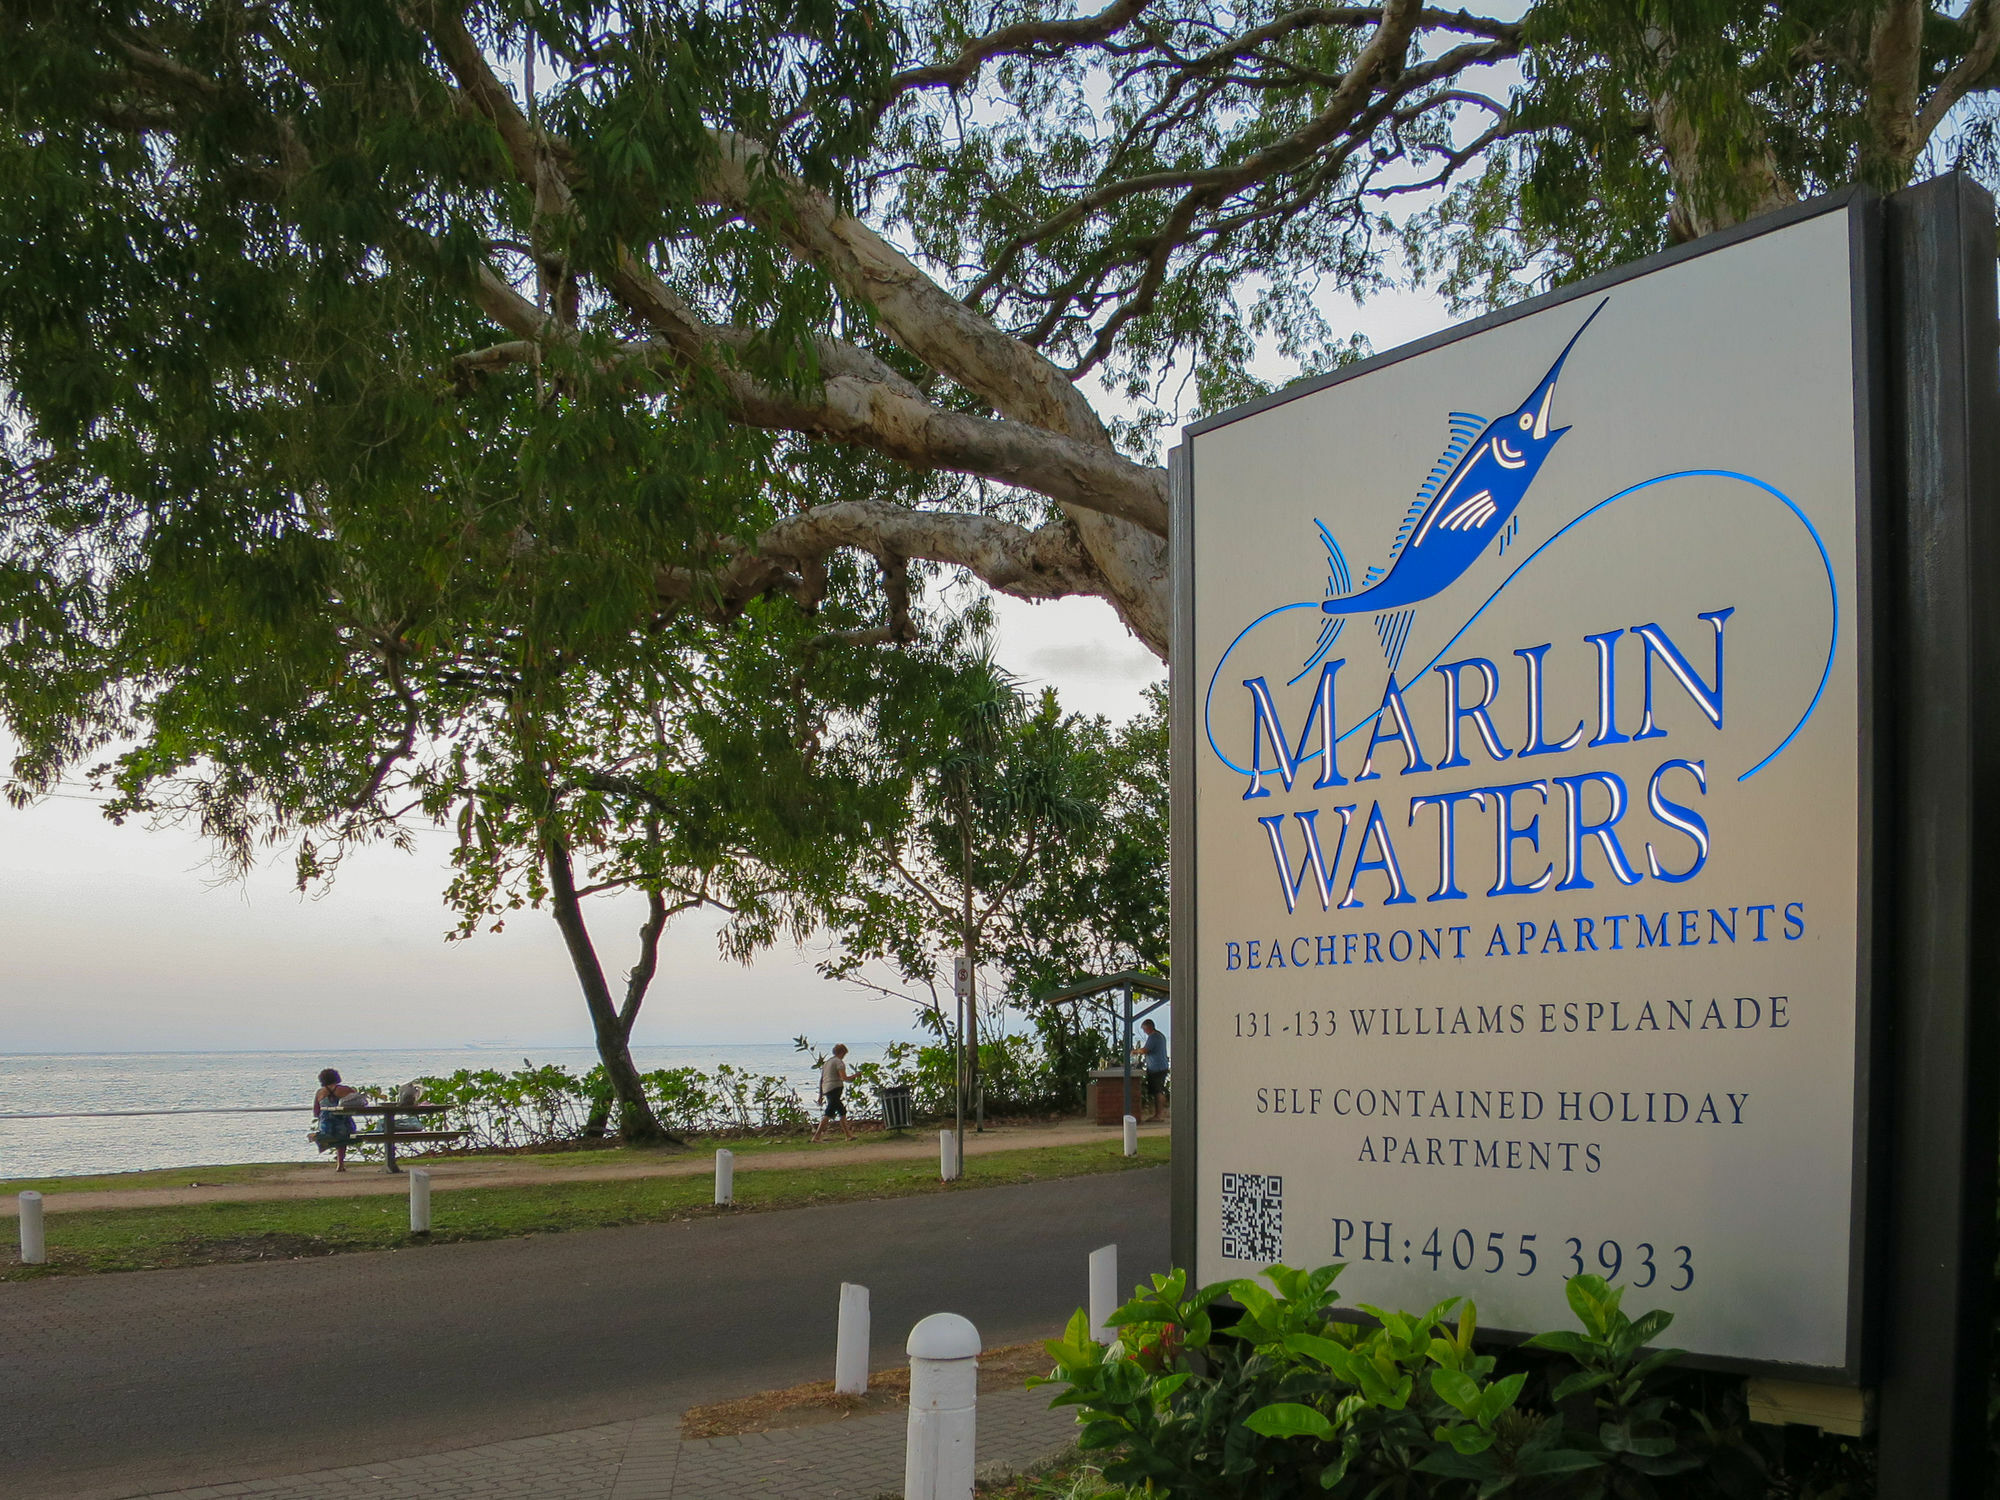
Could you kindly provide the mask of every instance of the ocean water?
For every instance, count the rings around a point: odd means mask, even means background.
[[[461,1068],[512,1071],[523,1065],[522,1051],[496,1048],[331,1052],[0,1054],[0,1179],[130,1171],[172,1167],[321,1159],[306,1137],[319,1069],[336,1066],[347,1082],[378,1089],[421,1076],[445,1076]],[[723,1062],[750,1073],[783,1075],[811,1103],[817,1084],[811,1059],[787,1043],[633,1048],[639,1070],[691,1066],[710,1071]],[[105,1111],[214,1109],[223,1107],[284,1106],[289,1112],[98,1118],[4,1119],[21,1114],[79,1116]],[[534,1065],[559,1064],[580,1075],[596,1063],[594,1050],[526,1049]],[[854,1063],[878,1059],[881,1045],[851,1044]]]

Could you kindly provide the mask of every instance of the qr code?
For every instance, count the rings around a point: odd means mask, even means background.
[[[1283,1179],[1277,1175],[1224,1172],[1222,1182],[1223,1206],[1222,1251],[1223,1257],[1269,1264],[1283,1259]]]

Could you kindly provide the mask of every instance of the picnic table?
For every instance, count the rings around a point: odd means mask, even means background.
[[[386,1172],[401,1173],[396,1161],[396,1150],[399,1143],[433,1142],[459,1139],[463,1131],[405,1131],[396,1129],[396,1118],[446,1113],[451,1106],[441,1104],[391,1103],[347,1104],[337,1106],[338,1111],[354,1116],[376,1116],[382,1119],[381,1131],[358,1132],[348,1145],[382,1144],[385,1150]]]

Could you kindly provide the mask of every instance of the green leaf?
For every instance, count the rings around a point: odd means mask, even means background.
[[[1470,1455],[1483,1452],[1492,1446],[1496,1438],[1494,1433],[1475,1424],[1454,1424],[1437,1428],[1433,1436],[1450,1444],[1459,1454]]]
[[[1674,1315],[1665,1309],[1653,1309],[1633,1321],[1629,1330],[1635,1341],[1635,1347],[1642,1347],[1654,1344],[1659,1336],[1674,1320]]]
[[[1626,1423],[1605,1423],[1600,1426],[1599,1439],[1608,1451],[1626,1453],[1653,1458],[1662,1457],[1673,1452],[1676,1443],[1670,1435],[1642,1436],[1634,1433]]]
[[[1613,1378],[1610,1372],[1585,1370],[1573,1374],[1557,1384],[1551,1392],[1551,1400],[1560,1402],[1574,1395],[1596,1389],[1606,1384]]]
[[[1558,1330],[1535,1335],[1525,1341],[1525,1347],[1548,1350],[1568,1355],[1579,1360],[1587,1359],[1598,1353],[1598,1345],[1584,1336],[1568,1330]]]
[[[1452,1407],[1469,1416],[1477,1412],[1481,1398],[1481,1390],[1477,1383],[1468,1376],[1457,1370],[1440,1368],[1431,1374],[1431,1385],[1435,1393]]]
[[[1481,1397],[1476,1414],[1482,1425],[1491,1425],[1503,1413],[1514,1405],[1527,1379],[1527,1372],[1519,1372],[1489,1385]]]
[[[1099,1418],[1083,1422],[1078,1433],[1077,1447],[1087,1450],[1120,1446],[1131,1434],[1131,1428],[1124,1422],[1107,1418]]]
[[[1253,1412],[1244,1419],[1244,1425],[1252,1431],[1264,1436],[1281,1438],[1302,1437],[1330,1440],[1336,1436],[1336,1429],[1326,1416],[1315,1408],[1298,1403],[1280,1402],[1265,1406]]]
[[[1516,1467],[1522,1475],[1545,1476],[1579,1472],[1603,1466],[1606,1460],[1582,1450],[1551,1448],[1530,1454],[1523,1454],[1516,1459]]]
[[[1348,1361],[1351,1357],[1348,1349],[1331,1339],[1318,1335],[1302,1333],[1292,1333],[1285,1336],[1282,1343],[1288,1351],[1305,1355],[1337,1368]]]
[[[1676,1349],[1663,1349],[1657,1351],[1633,1367],[1628,1378],[1642,1383],[1660,1370],[1684,1357],[1684,1351]]]

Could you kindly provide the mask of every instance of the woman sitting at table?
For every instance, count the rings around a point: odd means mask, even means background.
[[[336,1152],[337,1172],[344,1172],[346,1149],[355,1136],[354,1119],[342,1109],[344,1102],[356,1094],[357,1090],[342,1083],[339,1071],[328,1067],[318,1074],[320,1086],[313,1099],[314,1129],[310,1137],[321,1152],[331,1149]]]

